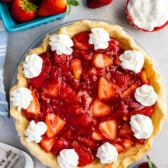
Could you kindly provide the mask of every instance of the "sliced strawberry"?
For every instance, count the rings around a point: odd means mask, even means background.
[[[93,117],[101,117],[109,115],[111,111],[111,107],[109,105],[105,104],[97,99],[95,100],[94,101],[91,106],[92,113]]]
[[[61,150],[64,149],[68,148],[69,147],[69,143],[65,138],[61,137],[57,139],[54,144],[51,151],[52,152],[56,155],[58,155]]]
[[[105,54],[97,53],[95,54],[94,54],[92,62],[95,67],[97,68],[101,68],[110,67],[108,66],[112,65],[113,61],[112,57]]]
[[[126,124],[125,124],[119,129],[119,132],[118,136],[121,137],[128,137],[132,135],[133,135],[132,128],[131,130],[130,125]]]
[[[121,143],[115,143],[114,145],[116,148],[119,154],[120,153],[124,151],[124,149],[123,145],[119,144]]]
[[[154,107],[152,106],[148,107],[145,107],[141,109],[136,110],[129,112],[130,117],[131,115],[140,114],[148,116],[151,116],[154,111]]]
[[[110,82],[104,77],[101,77],[98,82],[98,97],[100,100],[104,99],[108,99],[113,97],[116,96],[114,88]]]
[[[140,77],[142,82],[144,83],[142,84],[149,84],[149,78],[148,80],[147,75],[145,69],[141,69],[143,70],[139,73],[139,77]]]
[[[92,132],[92,136],[91,134],[92,139],[96,141],[100,141],[104,139],[104,138],[100,132],[99,131],[96,131]]]
[[[42,54],[41,55],[41,56],[43,60],[43,65],[41,73],[40,72],[39,76],[29,79],[29,81],[32,85],[32,86],[36,88],[40,88],[45,80],[46,80],[51,69],[51,63],[50,58],[51,54],[50,52],[46,52]]]
[[[76,58],[74,59],[72,59],[70,63],[70,66],[75,79],[79,80],[81,76],[82,72],[82,67],[81,60]]]
[[[89,33],[91,32],[82,32],[80,33],[79,33],[72,38],[72,39],[74,43],[74,48],[80,50],[87,50],[93,48],[93,45],[91,45],[88,43],[89,39]]]
[[[66,122],[58,116],[53,113],[48,113],[46,117],[45,122],[46,123],[48,128],[46,134],[48,138],[50,138],[54,136],[60,132],[63,128],[65,126]]]
[[[128,97],[134,94],[134,93],[136,89],[139,85],[138,81],[137,83],[136,81],[135,83],[131,85],[131,86],[121,93],[121,97]]]
[[[87,0],[87,6],[90,8],[94,8],[92,9],[97,8],[110,4],[112,1],[113,0]]]
[[[127,72],[117,69],[117,70],[112,72],[112,77],[114,81],[115,79],[116,84],[120,87],[120,89],[124,90],[128,88],[133,84],[131,83],[134,83],[136,79],[134,75],[132,74],[130,74]]]
[[[40,143],[40,145],[43,149],[44,151],[48,153],[49,152],[50,152],[54,144],[56,139],[54,138],[56,137],[48,138],[46,137],[42,139]]]
[[[94,158],[94,157],[90,149],[85,147],[81,145],[76,142],[74,142],[74,146],[73,144],[75,150],[77,153],[79,157],[79,161],[78,166],[84,166],[88,164],[93,162]]]
[[[32,89],[31,88],[31,92],[33,99],[30,103],[30,104],[26,110],[28,114],[29,113],[36,115],[40,114],[40,105],[37,95],[35,88],[34,90]]]
[[[113,120],[104,121],[99,124],[99,129],[103,136],[110,140],[115,140],[117,137],[117,124],[116,120],[113,119]]]

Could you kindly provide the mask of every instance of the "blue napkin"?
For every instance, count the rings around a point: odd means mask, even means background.
[[[8,103],[6,99],[6,95],[4,87],[4,82],[3,78],[5,58],[6,54],[7,44],[8,35],[3,26],[3,24],[1,20],[0,21],[0,119],[1,117],[3,118],[7,118],[8,116]]]

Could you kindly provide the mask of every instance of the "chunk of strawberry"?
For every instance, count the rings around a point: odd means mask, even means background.
[[[54,136],[60,132],[63,128],[65,126],[66,122],[57,115],[56,115],[53,113],[48,113],[45,119],[45,122],[48,128],[46,134],[48,138],[50,138]]]
[[[50,52],[46,52],[42,54],[41,55],[41,56],[43,60],[43,65],[41,73],[40,72],[39,76],[29,79],[29,81],[33,87],[38,88],[40,88],[45,80],[46,80],[51,69],[51,63],[50,58],[51,54]]]
[[[141,69],[143,70],[139,73],[139,77],[140,77],[142,82],[144,83],[142,84],[149,84],[149,78],[148,80],[147,75],[145,69]]]
[[[114,88],[110,82],[104,77],[100,77],[99,81],[98,82],[98,97],[100,100],[104,99],[108,99],[116,96]]]
[[[116,40],[112,38],[111,38],[109,42],[109,46],[108,47],[109,51],[108,51],[111,55],[116,56],[117,56],[121,53],[118,52],[122,52],[119,50],[121,50],[119,44],[120,43]]]
[[[40,141],[40,145],[44,151],[48,153],[49,152],[50,152],[55,142],[56,138],[54,137],[51,138],[45,137]]]
[[[120,70],[117,70],[112,72],[112,77],[114,81],[115,79],[116,84],[120,87],[120,89],[124,90],[130,87],[132,84],[133,83],[135,82],[135,76],[128,73],[124,71]]]
[[[130,115],[140,114],[148,116],[151,116],[154,110],[154,107],[152,106],[148,107],[146,107],[136,110],[130,112],[129,115],[132,116]]]
[[[128,149],[132,147],[133,143],[133,141],[132,140],[128,138],[123,138],[125,139],[122,139],[121,143],[125,149]]]
[[[51,152],[52,152],[56,155],[58,155],[61,150],[64,149],[68,148],[69,146],[69,142],[63,137],[61,137],[57,139],[56,140],[52,148]]]
[[[140,83],[136,82],[134,83],[128,88],[121,93],[121,97],[128,97],[133,95],[136,89],[139,85],[139,84]]]
[[[79,33],[72,38],[72,39],[74,43],[74,48],[80,50],[88,50],[94,47],[92,46],[94,45],[90,45],[88,41],[89,41],[89,33],[91,32],[83,32]]]
[[[82,72],[82,67],[81,60],[76,58],[74,59],[72,59],[70,63],[70,65],[74,78],[78,80],[80,79]]]
[[[97,54],[94,54],[92,62],[95,67],[97,68],[101,68],[110,67],[108,66],[112,65],[113,61],[112,57],[108,55],[99,53],[95,53]]]
[[[88,164],[93,162],[94,158],[94,157],[90,149],[85,147],[81,145],[76,142],[75,141],[73,145],[74,147],[74,148],[77,153],[79,157],[79,161],[78,166],[84,166]]]
[[[99,100],[98,99],[94,100],[94,101],[91,106],[91,109],[93,117],[101,117],[109,115],[111,111],[111,107],[109,105],[105,104]]]
[[[26,110],[28,114],[29,113],[30,113],[35,115],[40,114],[40,104],[38,99],[37,94],[35,89],[31,89],[30,87],[32,98],[33,96],[33,100],[30,102],[30,104]]]
[[[117,137],[117,123],[115,119],[112,120],[104,121],[99,124],[99,129],[103,136],[110,140],[115,140]]]
[[[126,124],[125,124],[119,129],[119,132],[118,136],[121,137],[131,137],[129,136],[133,135],[133,133],[130,127],[130,125]]]
[[[92,136],[91,134],[92,139],[96,141],[100,141],[104,139],[104,137],[99,131],[96,131],[92,132]]]

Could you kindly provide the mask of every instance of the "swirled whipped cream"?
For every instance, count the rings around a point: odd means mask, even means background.
[[[42,139],[42,135],[44,135],[47,130],[47,125],[43,122],[42,121],[35,123],[35,121],[34,120],[30,121],[30,122],[27,128],[24,133],[25,135],[26,136],[27,136],[26,140],[29,142],[33,142],[34,141],[35,143],[39,143]]]
[[[23,69],[24,67],[23,74],[24,72],[25,77],[30,78],[32,78],[37,76],[41,73],[43,61],[42,58],[35,54],[31,54],[33,55],[28,55],[25,59],[25,60],[23,64]]]
[[[150,117],[144,115],[138,114],[131,116],[130,122],[131,128],[134,133],[134,136],[138,139],[146,139],[150,137],[153,132],[153,125],[151,120]]]
[[[30,104],[30,103],[33,99],[31,92],[29,89],[22,87],[19,88],[15,90],[11,93],[11,97],[10,100],[12,104],[12,106],[17,107],[17,110],[20,111],[21,111],[22,107],[23,109],[27,109]]]
[[[53,34],[55,35],[51,35],[49,38],[49,43],[51,47],[52,52],[53,51],[56,51],[58,55],[65,54],[69,55],[72,54],[73,50],[71,47],[73,46],[73,42],[71,38],[68,35],[64,34]]]
[[[137,88],[135,91],[134,96],[136,100],[140,103],[145,106],[150,106],[155,104],[158,98],[158,97],[155,91],[154,92],[154,88],[151,86],[145,84],[143,85],[142,86]]]
[[[113,162],[117,160],[118,154],[117,150],[116,150],[115,146],[114,146],[108,142],[107,142],[103,144],[98,148],[96,156],[97,157],[100,159],[101,164],[108,164]]]
[[[108,47],[108,43],[110,39],[110,37],[108,33],[105,29],[101,28],[93,28],[92,27],[91,32],[89,35],[89,44],[93,44],[94,45],[94,49],[96,50],[101,49],[106,49]]]
[[[130,70],[136,73],[140,72],[144,64],[144,58],[143,54],[139,51],[133,50],[127,50],[122,54],[120,55],[119,59],[121,62],[121,67],[124,69]]]
[[[58,156],[58,163],[60,167],[61,168],[76,168],[78,164],[79,157],[77,153],[76,153],[74,149],[65,149],[61,150]]]
[[[132,19],[134,24],[136,25],[140,28],[142,28],[146,30],[151,31],[156,27],[162,26],[162,25],[168,21],[168,6],[166,0],[130,0],[128,4],[128,10],[130,15]]]

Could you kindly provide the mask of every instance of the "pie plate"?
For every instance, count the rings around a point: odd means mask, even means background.
[[[25,30],[39,25],[52,21],[58,19],[64,18],[66,15],[66,13],[57,14],[52,16],[44,17],[39,17],[31,21],[26,22],[22,23],[16,23],[12,17],[9,10],[8,5],[6,3],[0,2],[0,18],[2,18],[3,22],[5,27],[8,31],[13,32]]]
[[[68,25],[72,25],[75,22],[79,22],[79,20],[77,20],[75,21],[66,23],[59,25],[53,29],[50,30],[45,32],[30,45],[24,53],[20,60],[19,59],[19,63],[17,67],[20,65],[30,51],[35,48],[38,50],[37,46],[38,47],[42,45],[41,44],[44,38],[48,35],[58,31],[60,28],[65,27]],[[146,143],[148,143],[148,139],[144,145],[144,151],[142,150],[141,152],[136,153],[137,157],[131,157],[130,161],[128,162],[129,164],[136,160],[141,158],[142,156],[142,154],[146,153],[151,147],[152,139],[154,135],[156,135],[161,128],[165,115],[161,112],[166,112],[163,106],[163,111],[160,109],[159,108],[159,112],[156,113],[157,115],[161,113],[160,124],[154,123],[156,128],[157,127],[158,127],[156,131],[155,129],[152,135],[150,139],[149,137],[149,144]],[[136,48],[141,47],[148,55],[152,55],[147,50],[140,42],[136,40],[135,35],[133,35],[133,33],[128,30],[124,28],[123,29],[123,30],[127,35],[133,39],[138,47]],[[16,71],[13,79],[11,83],[12,84],[11,88],[12,87],[17,83],[16,75],[17,77],[18,71]],[[16,109],[15,111],[14,109],[14,116],[11,112],[12,116],[16,119],[16,124],[18,124],[17,117],[14,117],[18,114]],[[24,134],[22,138],[21,136],[21,141],[26,147],[27,142],[25,142],[24,138],[25,140]],[[136,151],[132,151],[136,148],[136,150],[143,147],[142,146],[141,144],[140,146],[130,149],[132,153],[133,152],[138,152]],[[150,58],[149,60],[149,65],[147,62],[146,64],[148,65],[144,67],[149,70],[147,66],[150,66],[151,65]],[[122,153],[122,157],[125,159],[124,153]],[[134,166],[138,163],[134,163],[130,168]],[[156,80],[154,77],[154,86]],[[160,84],[161,81],[159,80],[160,81],[156,84]],[[104,22],[108,22],[100,20],[99,21]],[[96,21],[98,20],[90,20],[92,21]],[[113,24],[109,23],[108,24],[112,25]],[[130,40],[129,42],[134,42]],[[20,71],[22,69],[19,69],[19,73]],[[23,78],[23,76],[22,72],[21,74]],[[33,153],[34,152],[35,154],[35,151],[31,152]],[[26,86],[28,85],[24,85],[22,86]],[[157,102],[159,102],[158,104],[161,102],[159,101]],[[23,131],[26,129],[22,129]],[[154,70],[156,69],[154,68],[153,68]],[[156,118],[156,117],[157,116],[153,117]],[[156,120],[153,121],[156,122]],[[22,131],[21,135],[23,133]],[[128,159],[128,157],[125,158]],[[122,160],[121,157],[120,160]],[[25,79],[23,82],[24,83]],[[18,127],[20,130],[19,126]],[[130,150],[126,151],[127,152]],[[42,47],[44,47],[43,45]],[[45,51],[44,49],[43,51]],[[129,156],[128,154],[127,156]],[[132,154],[131,156],[133,156]],[[38,156],[37,158],[39,158]],[[128,165],[127,163],[126,165]],[[123,167],[125,167],[124,165]],[[162,100],[162,97],[161,98]],[[128,123],[128,120],[127,121]],[[97,162],[96,163],[97,165]]]

